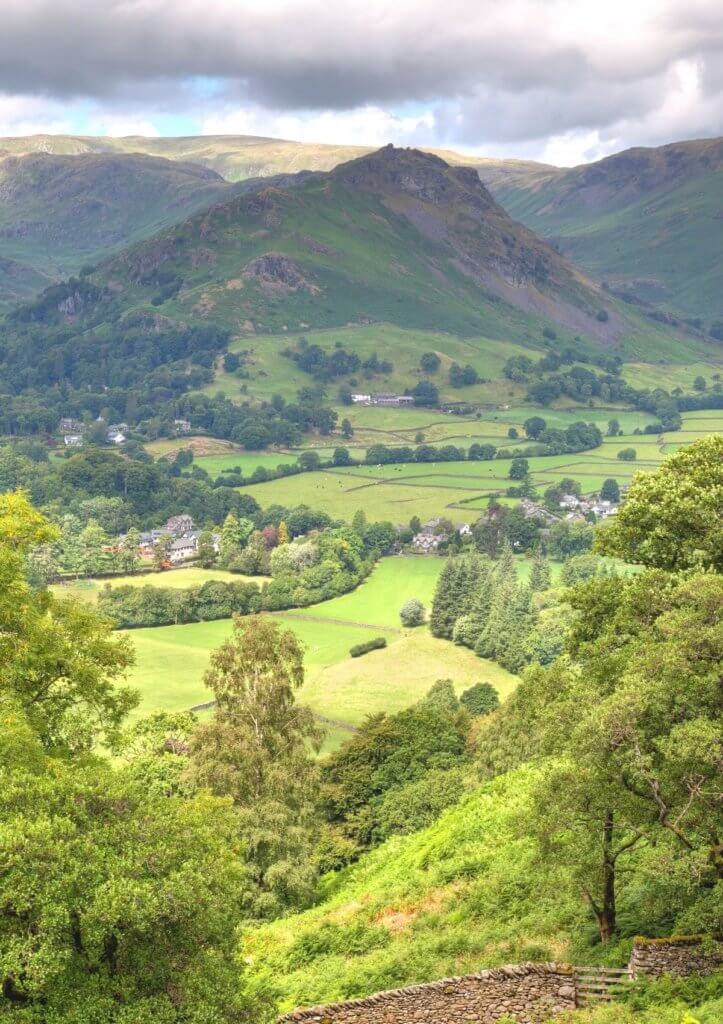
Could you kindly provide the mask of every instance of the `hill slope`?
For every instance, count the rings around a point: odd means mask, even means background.
[[[76,272],[84,262],[95,260],[181,219],[227,193],[231,187],[216,173],[204,167],[141,155],[55,155],[38,153],[21,156],[6,156],[0,159],[0,258],[9,261],[4,273],[0,270],[0,300],[14,301],[71,272]]]
[[[253,177],[264,177],[306,170],[328,171],[342,163],[374,151],[374,146],[330,145],[244,135],[161,137],[128,136],[120,138],[53,135],[0,138],[0,154],[22,154],[42,152],[63,155],[123,153],[140,153],[174,160],[189,161],[214,170],[229,181],[239,181]],[[549,166],[525,161],[488,159],[441,149],[425,149],[450,163],[484,168],[486,179],[493,180],[499,175],[537,169],[555,170]]]
[[[541,324],[551,324],[606,346],[626,341],[637,345],[671,339],[656,325],[646,324],[627,308],[613,302],[528,229],[512,220],[491,196],[472,169],[452,168],[434,155],[388,147],[287,187],[256,188],[249,194],[238,194],[127,250],[101,267],[91,281],[119,297],[124,308],[144,306],[156,292],[159,278],[176,281],[175,291],[155,310],[173,319],[211,321],[239,333],[290,331],[378,321],[468,335],[476,332],[503,339],[539,342]],[[603,305],[608,317],[597,318]]]
[[[595,163],[566,170],[524,167],[486,178],[497,199],[512,215],[555,244],[561,251],[598,279],[603,279],[635,300],[641,300],[709,322],[723,318],[723,138],[678,143],[652,149],[634,148]]]

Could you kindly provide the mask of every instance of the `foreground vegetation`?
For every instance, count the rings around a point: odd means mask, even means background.
[[[305,681],[304,654],[297,636],[273,615],[237,617],[204,674],[216,707],[200,722],[187,713],[159,713],[127,724],[140,696],[123,682],[134,658],[130,640],[81,602],[59,600],[28,574],[30,552],[54,542],[58,531],[17,492],[0,497],[0,824],[0,1013],[23,1024],[240,1024],[272,1020],[277,1007],[354,995],[519,958],[623,963],[633,934],[714,933],[721,920],[720,799],[721,544],[722,439],[699,441],[635,483],[615,523],[600,530],[597,544],[609,555],[644,565],[631,577],[592,576],[570,589],[562,652],[531,667],[498,710],[495,689],[440,678],[409,707],[367,717],[341,748],[318,761],[323,735],[311,711],[297,700]],[[481,593],[491,578],[502,592],[509,583],[509,548],[486,532],[493,566],[472,554],[447,561],[449,594],[437,587],[432,628],[454,631],[470,613],[455,606],[466,579]],[[618,1019],[679,1021],[683,1006],[714,1019],[721,994],[715,980],[633,990]],[[547,574],[538,554],[528,584],[541,587]],[[604,1009],[577,1016],[586,1024],[611,1019]],[[373,624],[373,636],[400,628]],[[392,645],[358,660],[386,656]]]

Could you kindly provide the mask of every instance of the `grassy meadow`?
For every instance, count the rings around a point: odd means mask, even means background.
[[[426,627],[403,631],[399,619],[399,608],[409,597],[419,597],[428,606],[444,562],[440,557],[383,558],[370,577],[355,592],[319,605],[275,615],[276,620],[294,631],[305,646],[306,683],[299,698],[319,714],[349,725],[359,724],[368,713],[398,710],[420,699],[438,678],[452,678],[459,691],[477,681],[491,681],[504,697],[513,689],[517,678],[493,663],[479,659],[470,651],[431,637]],[[136,649],[136,662],[128,680],[142,691],[141,714],[159,710],[182,710],[211,699],[202,681],[211,651],[228,639],[232,628],[230,619],[208,622],[128,631]],[[349,647],[379,635],[386,636],[388,647],[357,659],[349,658]],[[325,749],[337,746],[348,734],[343,729],[331,728]],[[191,569],[164,574],[163,579],[182,576]]]
[[[248,577],[218,569],[206,569],[190,566],[161,573],[151,572],[146,573],[97,579],[78,579],[52,585],[50,589],[56,596],[70,597],[90,603],[94,603],[98,595],[107,584],[112,587],[129,586],[151,586],[178,589],[185,589],[201,585],[209,581],[236,582],[262,582],[265,577]]]

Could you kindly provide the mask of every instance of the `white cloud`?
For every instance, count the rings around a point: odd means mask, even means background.
[[[401,116],[377,106],[366,106],[346,111],[330,111],[313,112],[305,115],[292,112],[269,111],[257,106],[247,106],[210,114],[201,120],[201,133],[206,135],[227,134],[252,134],[299,141],[347,145],[382,145],[390,141],[403,145],[417,143],[430,136],[434,126],[434,118],[431,112],[414,115]]]

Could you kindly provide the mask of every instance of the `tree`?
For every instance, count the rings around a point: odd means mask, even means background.
[[[479,717],[487,715],[496,710],[500,704],[498,691],[489,682],[479,682],[463,692],[460,698],[460,704],[474,717]]]
[[[413,534],[418,534],[421,529],[421,519],[417,516],[412,516],[409,522],[409,527]]]
[[[410,392],[414,399],[415,405],[427,407],[439,405],[439,393],[437,388],[431,381],[423,380],[418,383]]]
[[[345,447],[338,447],[334,449],[332,460],[334,466],[348,466],[352,464],[352,459],[349,450]]]
[[[156,571],[161,571],[169,567],[170,563],[170,546],[172,542],[171,534],[165,533],[155,541],[153,548],[153,566]]]
[[[138,551],[140,543],[140,533],[136,528],[132,527],[127,532],[120,546],[119,555],[120,566],[123,571],[129,573],[133,572],[136,568],[138,564]]]
[[[707,383],[705,379],[700,375],[695,377],[693,383],[693,387],[696,391],[701,392],[705,391],[707,388]]]
[[[523,427],[527,436],[532,439],[537,439],[542,432],[546,429],[547,425],[546,421],[542,418],[538,416],[533,416],[524,421]]]
[[[46,591],[34,591],[26,580],[26,556],[31,549],[54,539],[58,532],[31,506],[23,493],[0,495],[0,688],[18,707],[42,745],[48,750],[89,751],[96,743],[111,740],[126,714],[139,702],[135,690],[115,687],[133,661],[133,650],[129,639],[112,631],[111,624],[99,618],[92,608],[82,603],[58,600]]]
[[[252,888],[248,909],[256,916],[273,917],[285,907],[303,904],[312,894],[316,871],[311,852],[317,823],[315,813],[316,767],[307,750],[307,744],[318,750],[321,737],[310,711],[295,703],[294,693],[303,683],[303,651],[295,634],[268,618],[235,618],[232,637],[213,654],[204,681],[217,700],[212,721],[201,724],[191,740],[190,780],[196,785],[233,799],[249,864]]]
[[[516,480],[523,480],[527,477],[529,470],[529,464],[527,459],[522,458],[512,459],[508,475],[509,479]]]
[[[601,553],[615,555],[629,561],[674,571],[698,566],[723,571],[723,437],[718,434],[696,441],[667,458],[658,471],[636,476],[614,521],[602,529],[596,546]]]
[[[508,430],[507,435],[509,439],[519,439],[519,434],[518,430],[514,427],[510,427]]]
[[[637,451],[633,448],[626,448],[624,449],[620,449],[617,454],[617,458],[624,461],[635,461],[637,458]]]
[[[531,589],[535,592],[541,592],[549,589],[551,581],[551,572],[549,564],[539,549],[537,549],[532,564],[529,583]]]
[[[210,568],[214,563],[216,559],[216,552],[213,537],[210,531],[205,530],[198,537],[196,553],[198,562],[202,568]]]
[[[279,546],[289,544],[290,540],[289,531],[285,521],[281,519],[278,529],[278,542]]]
[[[353,436],[354,432],[351,422],[348,418],[343,418],[341,425],[341,434],[345,439],[349,439]]]
[[[593,544],[594,531],[587,523],[562,521],[554,524],[549,529],[546,540],[546,547],[550,557],[559,561],[563,561],[571,556],[583,553],[590,550]]]
[[[434,352],[424,352],[420,359],[420,368],[425,373],[435,373],[439,368],[441,364],[441,358]]]
[[[413,628],[424,624],[426,617],[426,610],[424,604],[418,599],[410,599],[401,606],[400,613],[400,618],[403,626],[407,628]]]
[[[109,557],[105,549],[108,544],[108,538],[103,530],[96,521],[91,519],[81,533],[79,538],[81,549],[81,565],[83,573],[90,576],[103,572],[108,567]]]
[[[151,791],[126,768],[114,768],[99,757],[75,762],[48,755],[20,710],[4,699],[1,709],[4,735],[0,741],[0,817],[3,870],[0,874],[0,978],[5,1014],[31,1024],[96,1021],[117,1024],[182,1024],[200,1020],[225,1024],[249,1024],[274,1018],[272,1000],[247,995],[236,958],[237,931],[243,919],[243,899],[248,883],[234,815],[227,803],[206,795],[174,800]]]
[[[608,422],[607,436],[614,437],[620,435],[622,432],[619,421],[615,418],[611,418]]]
[[[613,478],[609,478],[604,481],[600,491],[600,498],[617,504],[620,500],[620,488],[617,481]]]

